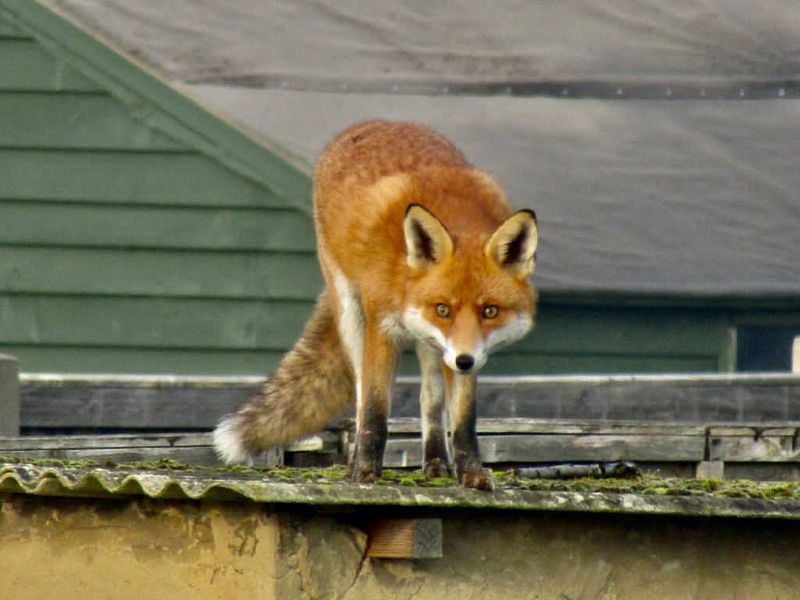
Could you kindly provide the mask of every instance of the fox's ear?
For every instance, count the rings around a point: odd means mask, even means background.
[[[404,231],[406,247],[406,260],[408,265],[413,268],[426,268],[440,262],[445,258],[451,255],[453,251],[453,242],[449,233],[442,223],[431,213],[420,205],[412,203],[407,209],[404,221]]]
[[[500,225],[485,245],[485,252],[488,257],[510,272],[516,277],[525,278],[532,274],[535,266],[535,257],[538,240],[538,231],[535,213],[527,208],[515,213]]]

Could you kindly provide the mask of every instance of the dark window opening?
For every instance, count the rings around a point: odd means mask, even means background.
[[[746,372],[763,371],[791,372],[792,368],[792,356],[794,340],[796,336],[800,335],[800,327],[738,327],[737,332],[737,370]]]

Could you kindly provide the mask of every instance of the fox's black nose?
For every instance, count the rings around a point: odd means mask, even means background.
[[[475,362],[474,357],[470,355],[466,354],[460,354],[455,359],[455,363],[459,370],[466,372],[470,370],[474,366]]]

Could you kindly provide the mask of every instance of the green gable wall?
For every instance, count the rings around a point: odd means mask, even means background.
[[[309,208],[309,176],[296,161],[265,140],[252,139],[211,114],[51,10],[32,0],[0,0],[0,351],[17,355],[25,371],[160,373],[259,374],[268,372],[296,339],[321,287]],[[535,334],[491,359],[488,370],[494,373],[552,373],[728,370],[733,366],[735,315],[723,308],[651,304],[623,305],[614,301],[587,302],[544,294]],[[406,355],[402,370],[413,373],[413,359]]]
[[[130,101],[119,82],[109,86],[92,66],[83,74],[80,61],[65,61],[66,51],[39,39],[38,33],[0,6],[0,342],[0,351],[17,355],[26,371],[74,371],[260,373],[271,367],[298,335],[321,285],[314,250],[313,228],[309,216],[290,198],[246,174],[247,167],[234,168],[197,141],[198,135],[145,99]],[[198,111],[200,121],[214,122],[216,118]]]

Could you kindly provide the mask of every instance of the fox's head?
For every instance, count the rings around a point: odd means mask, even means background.
[[[455,372],[467,373],[476,371],[484,366],[491,351],[521,338],[532,326],[535,303],[535,293],[529,280],[534,268],[538,234],[535,214],[529,210],[521,210],[513,214],[488,235],[469,235],[455,236],[428,210],[417,204],[411,204],[407,210],[404,222],[407,264],[411,272],[402,317],[403,325],[414,337],[440,349],[445,363]]]

